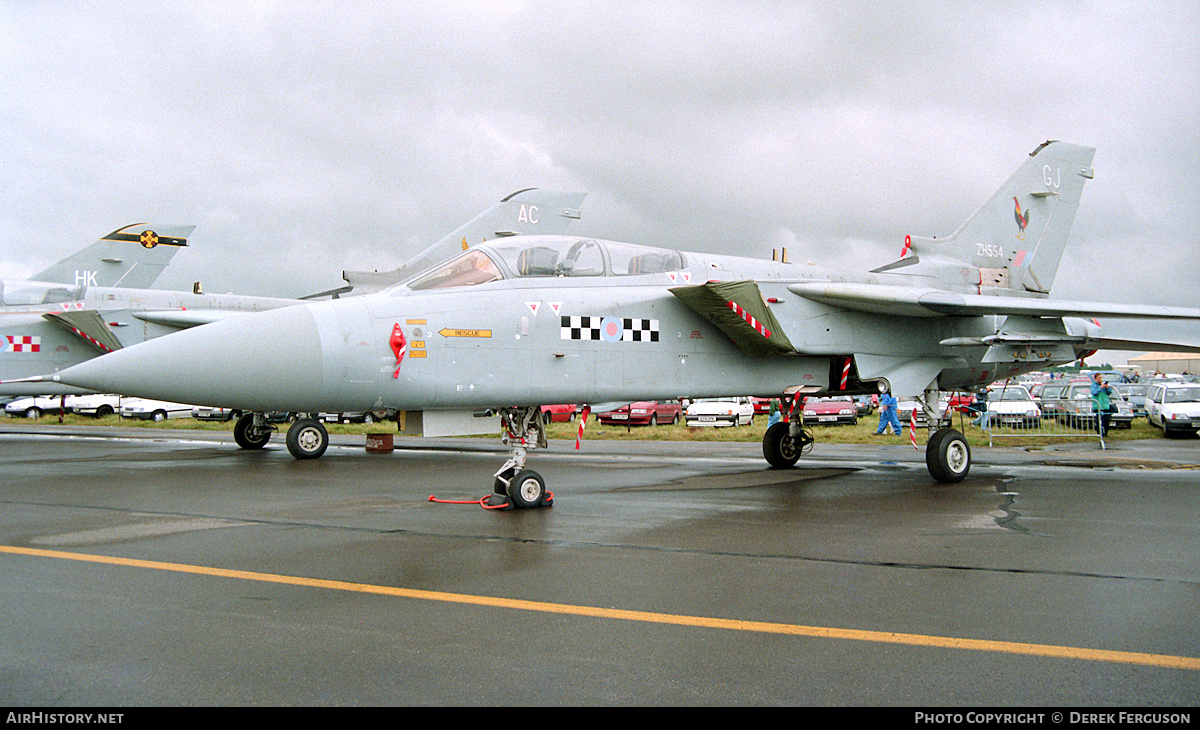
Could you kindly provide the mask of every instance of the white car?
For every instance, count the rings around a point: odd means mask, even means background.
[[[69,397],[68,403],[72,412],[79,415],[85,415],[99,418],[112,415],[119,412],[121,400],[121,396],[109,394],[90,394]]]
[[[44,414],[55,414],[60,410],[62,400],[61,396],[33,396],[18,398],[4,405],[6,415],[10,417],[25,418],[37,418]],[[70,396],[68,396],[64,412],[71,412]]]
[[[1040,424],[1042,413],[1039,407],[1025,387],[1016,385],[1007,385],[990,391],[987,407],[989,423],[1030,428],[1035,428]]]
[[[121,417],[142,420],[151,420],[157,422],[165,421],[169,418],[183,418],[191,416],[193,406],[189,404],[183,404],[140,398],[127,398],[122,402]]]
[[[1156,383],[1151,386],[1147,396],[1147,416],[1149,424],[1163,428],[1164,437],[1188,431],[1195,433],[1200,429],[1200,385],[1192,384]]]
[[[685,414],[686,426],[739,426],[744,424],[753,425],[754,407],[752,400],[748,397],[698,399],[689,405]]]

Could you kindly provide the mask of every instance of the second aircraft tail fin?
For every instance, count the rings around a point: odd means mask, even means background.
[[[127,226],[112,232],[91,245],[32,276],[31,280],[75,285],[145,289],[151,287],[180,248],[187,245],[187,238],[194,229],[194,225],[155,225],[142,223]]]

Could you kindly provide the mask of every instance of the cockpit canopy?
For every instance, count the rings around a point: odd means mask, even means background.
[[[0,304],[11,306],[16,305],[35,305],[75,301],[82,298],[82,287],[50,282],[22,281],[0,282]]]
[[[519,236],[499,239],[473,247],[459,256],[422,273],[400,286],[412,290],[440,289],[475,285],[508,278],[625,276],[675,271],[684,268],[684,257],[677,251],[583,238],[560,236]]]

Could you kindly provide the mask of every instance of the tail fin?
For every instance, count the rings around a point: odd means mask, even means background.
[[[1039,146],[998,191],[950,237],[939,239],[910,237],[905,246],[918,256],[930,259],[947,258],[967,263],[978,269],[980,294],[986,290],[1007,289],[1043,295],[1048,294],[1056,274],[1080,200],[1085,181],[1093,177],[1092,162],[1095,149],[1051,140]]]
[[[579,206],[587,193],[545,191],[532,188],[513,193],[416,255],[400,267],[390,272],[367,272],[345,271],[342,276],[351,286],[355,295],[376,291],[399,281],[409,275],[434,265],[480,242],[503,236],[523,234],[560,234],[565,232],[571,221],[580,218]]]
[[[187,245],[187,238],[196,227],[191,225],[166,225],[134,224],[114,231],[86,248],[32,276],[30,280],[77,285],[146,289],[151,287],[180,248]]]

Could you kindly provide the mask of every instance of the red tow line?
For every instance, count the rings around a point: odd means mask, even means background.
[[[492,505],[486,503],[491,495],[487,495],[477,500],[450,500],[438,498],[431,494],[427,501],[432,502],[446,504],[478,504],[483,508],[489,510],[504,510],[512,507],[508,504]],[[546,495],[546,501],[551,501],[553,498],[553,493],[547,490]]]

